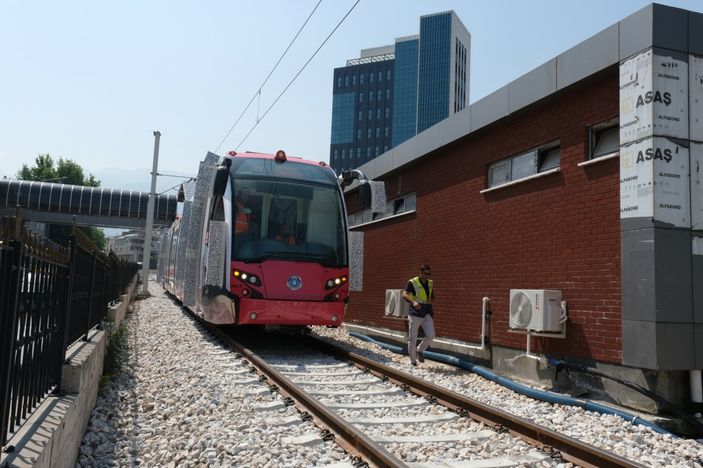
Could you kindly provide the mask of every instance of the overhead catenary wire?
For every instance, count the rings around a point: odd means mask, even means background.
[[[253,131],[280,99],[312,60],[331,37],[351,13],[361,0],[357,0],[343,17],[311,56],[288,84],[273,102],[261,116],[260,118],[257,118],[256,122],[240,143],[236,146],[235,151],[243,144]]]
[[[306,19],[283,53],[267,76],[260,85],[245,108],[225,135],[216,148],[214,152],[216,153],[224,143],[254,101],[258,97],[260,103],[260,97],[262,89],[287,53],[321,3],[323,0],[319,0]],[[257,121],[258,119],[258,109],[257,111]]]

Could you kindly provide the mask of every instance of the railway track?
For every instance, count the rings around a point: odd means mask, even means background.
[[[321,429],[322,439],[332,438],[356,459],[352,466],[466,466],[524,466],[566,463],[582,466],[607,467],[625,467],[640,466],[620,457],[436,385],[314,338],[264,335],[274,339],[275,343],[258,337],[257,341],[248,340],[209,326],[212,333],[250,362],[259,375],[258,379],[268,384],[270,389],[280,393],[288,404],[295,404],[304,419],[311,419]]]

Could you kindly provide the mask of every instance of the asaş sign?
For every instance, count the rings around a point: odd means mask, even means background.
[[[688,228],[691,226],[689,197],[689,149],[667,138],[653,137],[620,147],[620,203],[621,219],[642,217],[649,218],[678,227]]]
[[[621,145],[654,135],[688,139],[689,135],[688,110],[688,66],[687,61],[668,56],[656,55],[651,49],[621,63],[620,68],[620,141]]]

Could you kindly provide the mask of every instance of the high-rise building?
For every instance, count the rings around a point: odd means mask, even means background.
[[[470,34],[453,11],[424,15],[420,19],[420,35],[396,38],[395,44],[362,50],[359,58],[347,60],[346,66],[334,69],[332,126],[330,152],[330,164],[336,172],[360,166],[467,106],[469,97],[469,64]]]

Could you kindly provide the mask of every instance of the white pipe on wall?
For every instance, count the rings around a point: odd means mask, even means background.
[[[690,382],[691,398],[694,403],[698,404],[703,403],[703,387],[702,374],[701,370],[691,370],[689,373],[690,378]],[[699,417],[702,415],[699,413],[695,416]]]

